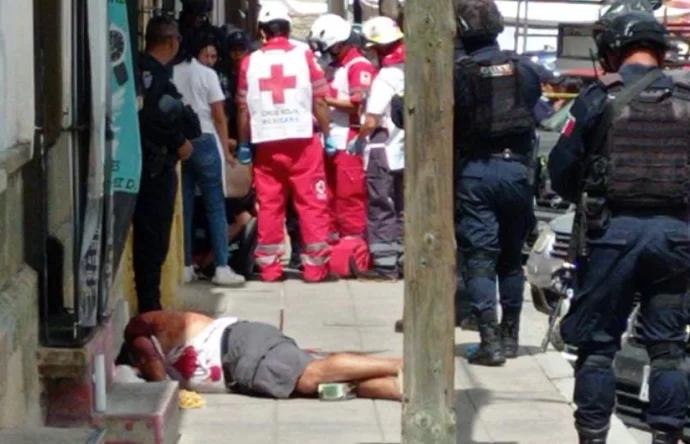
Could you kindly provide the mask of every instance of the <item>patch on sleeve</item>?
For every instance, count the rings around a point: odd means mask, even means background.
[[[566,136],[570,136],[572,133],[576,125],[576,118],[571,114],[569,114],[569,117],[562,129],[561,134],[561,135]]]
[[[142,80],[144,87],[144,88],[148,90],[151,86],[153,78],[152,73],[149,71],[143,71],[142,74]]]
[[[369,86],[371,83],[372,78],[370,73],[366,71],[362,71],[361,73],[360,71],[360,82],[361,86]]]

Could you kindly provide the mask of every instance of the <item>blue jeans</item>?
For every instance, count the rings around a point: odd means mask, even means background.
[[[493,158],[468,161],[456,175],[456,238],[462,254],[466,291],[471,300],[472,312],[478,315],[496,308],[496,280],[498,275],[500,301],[503,308],[520,311],[523,299],[524,273],[522,267],[522,247],[535,222],[533,208],[533,192],[528,180],[528,168],[518,161]]]
[[[687,373],[681,368],[685,355],[685,330],[688,320],[687,282],[690,277],[690,236],[688,223],[680,219],[667,216],[634,217],[621,215],[611,218],[608,228],[599,237],[588,239],[589,259],[579,267],[581,272],[570,310],[562,322],[561,333],[565,342],[578,347],[578,360],[576,364],[574,400],[578,408],[575,413],[576,427],[597,431],[608,426],[614,408],[616,383],[612,362],[621,345],[621,336],[625,330],[635,294],[641,294],[640,318],[642,338],[650,358],[649,405],[646,411],[646,422],[654,429],[678,429],[684,426],[687,407],[690,401]]]
[[[194,149],[190,158],[182,163],[182,181],[185,241],[185,266],[191,266],[192,260],[193,222],[195,194],[196,187],[199,187],[206,211],[209,225],[210,237],[216,266],[228,266],[228,231],[223,187],[222,166],[223,160],[219,152],[215,136],[206,132],[192,142]]]

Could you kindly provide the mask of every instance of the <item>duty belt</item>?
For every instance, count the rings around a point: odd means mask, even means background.
[[[524,163],[528,161],[525,155],[515,153],[510,149],[506,148],[498,152],[493,152],[489,155],[493,158],[496,158],[508,161],[516,161]]]

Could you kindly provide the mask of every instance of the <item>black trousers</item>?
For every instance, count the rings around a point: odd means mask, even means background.
[[[143,313],[162,309],[161,302],[160,285],[162,268],[168,253],[172,224],[174,213],[178,179],[175,169],[171,167],[153,177],[145,164],[142,169],[140,186],[133,218],[133,264],[138,302],[138,312]]]

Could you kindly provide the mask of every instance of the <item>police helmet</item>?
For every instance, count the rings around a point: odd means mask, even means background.
[[[494,0],[457,0],[456,9],[457,34],[460,39],[465,40],[472,40],[495,39],[504,29],[503,18]]]
[[[213,0],[182,0],[183,11],[195,15],[205,15],[210,13],[213,9]]]
[[[671,47],[668,31],[654,16],[651,12],[637,10],[621,13],[607,14],[594,24],[593,35],[597,49],[597,56],[604,69],[608,72],[616,70],[608,64],[607,56],[619,54],[624,50],[634,47],[646,47],[664,52]]]
[[[228,27],[226,30],[227,35],[226,40],[226,44],[228,51],[235,51],[240,50],[245,51],[249,51],[250,47],[250,39],[246,31],[242,29],[234,27]]]

